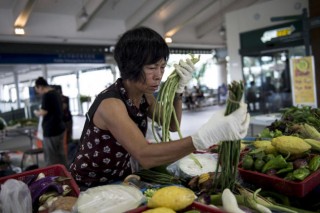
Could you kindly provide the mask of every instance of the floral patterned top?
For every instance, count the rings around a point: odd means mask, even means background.
[[[127,93],[122,83],[122,79],[120,78],[108,88],[99,94],[90,108],[88,114],[82,137],[78,151],[74,160],[70,167],[70,172],[80,187],[90,187],[107,184],[122,180],[131,173],[130,154],[119,144],[110,131],[100,129],[94,125],[92,119],[95,112],[101,101],[107,98],[117,98],[123,101],[131,118],[137,125],[143,134],[146,135],[147,127],[147,111],[149,106],[144,95],[142,98],[139,109],[133,105],[132,101],[128,98]]]

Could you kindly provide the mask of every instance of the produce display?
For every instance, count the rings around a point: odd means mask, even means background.
[[[192,176],[176,176],[165,171],[158,172],[166,175],[166,180],[162,186],[156,185],[149,185],[144,193],[148,201],[144,210],[138,211],[132,211],[132,213],[141,212],[173,212],[172,204],[174,199],[162,199],[166,202],[155,206],[148,204],[156,192],[166,185],[178,185],[192,190],[196,196],[193,202],[198,202],[208,205],[213,205],[215,209],[208,212],[222,211],[225,212],[289,212],[304,213],[320,211],[319,194],[311,195],[313,190],[320,185],[320,153],[319,151],[320,139],[318,130],[309,123],[305,122],[296,123],[292,122],[290,124],[286,123],[286,127],[284,132],[280,129],[270,129],[264,130],[260,133],[269,135],[262,137],[259,136],[253,140],[249,141],[242,141],[239,151],[239,163],[237,167],[239,174],[236,178],[234,184],[234,188],[221,186],[216,188],[214,184],[219,184],[218,178],[222,175],[222,171],[206,172]],[[155,183],[147,173],[151,171],[146,169],[140,177],[140,181],[147,181],[150,183]],[[211,150],[212,151],[219,154],[220,145]],[[308,205],[304,205],[298,202],[307,200]],[[180,180],[180,184],[174,184],[173,180]],[[188,210],[184,209],[176,212],[188,212]],[[198,209],[193,209],[194,212],[203,212]],[[224,162],[220,160],[220,169]],[[200,156],[195,156],[199,160]],[[189,159],[190,164],[193,162]],[[145,176],[149,177],[145,180]],[[163,198],[167,196],[162,195]]]
[[[254,171],[260,173],[265,174],[271,177],[277,177],[287,181],[292,181],[299,182],[304,180],[311,175],[317,171],[320,167],[320,155],[307,153],[311,148],[310,146],[301,139],[297,137],[293,136],[278,136],[280,137],[273,138],[272,141],[255,141],[253,144],[253,148],[243,156],[241,162],[240,167],[245,170]],[[262,148],[262,144],[264,144],[267,149]],[[293,143],[296,146],[292,146]],[[244,172],[243,170],[239,171]]]
[[[122,182],[102,186],[92,187],[80,193],[74,181],[65,168],[54,166],[15,175],[11,178],[24,182],[29,189],[33,212],[48,213],[55,211],[71,212],[154,213],[238,213],[274,212],[303,213],[320,212],[320,154],[319,111],[308,107],[293,107],[286,110],[282,117],[263,130],[256,138],[249,140],[223,142],[204,153],[194,153],[172,164],[154,168],[140,170],[130,175]],[[238,100],[242,96],[240,84],[234,82],[231,94],[236,93],[234,100]],[[237,101],[227,104],[226,114],[230,113],[237,108]],[[9,176],[0,181],[3,185]]]

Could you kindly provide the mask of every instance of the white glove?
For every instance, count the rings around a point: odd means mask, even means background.
[[[227,116],[224,115],[225,110],[220,110],[216,113],[214,113],[210,119],[192,136],[193,144],[197,150],[203,150],[208,148],[215,144],[217,144],[221,141],[230,141],[239,140],[245,137],[247,133],[250,121],[250,115],[247,111],[247,104],[241,102],[239,109]]]
[[[183,93],[184,90],[188,83],[192,78],[192,75],[195,70],[195,69],[194,65],[190,59],[186,59],[186,62],[180,60],[179,65],[178,64],[174,64],[176,71],[180,77],[180,78],[176,92],[177,93]]]

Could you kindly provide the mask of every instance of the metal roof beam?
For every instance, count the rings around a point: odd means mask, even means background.
[[[200,39],[201,38],[205,36],[206,34],[219,27],[221,27],[222,23],[223,23],[224,19],[223,15],[227,13],[236,9],[247,7],[251,5],[257,1],[258,0],[249,0],[245,2],[245,4],[242,3],[245,1],[240,1],[234,0],[234,1],[226,5],[222,5],[223,7],[219,9],[219,12],[215,14],[210,17],[205,21],[199,25],[197,26],[195,31],[196,33],[196,37]]]
[[[159,0],[157,1],[145,1],[145,3],[131,16],[126,20],[126,25],[127,29],[131,29],[141,25],[144,22],[149,18],[161,7],[166,3],[169,1],[167,0]]]
[[[83,6],[76,16],[77,30],[77,31],[81,31],[85,29],[85,28],[90,22],[98,11],[100,9],[101,9],[104,4],[107,3],[108,0],[89,0],[91,1],[87,1],[87,3],[83,5]],[[84,10],[83,12],[83,8],[86,12],[87,17],[82,17]]]
[[[17,27],[25,27],[27,23],[32,12],[32,10],[37,0],[29,0],[25,1],[21,0],[23,1],[17,1],[17,2],[14,6],[13,12],[15,19],[14,26]]]
[[[182,9],[183,12],[177,14],[176,16],[169,20],[164,24],[165,34],[166,36],[170,37],[172,36],[184,27],[184,26],[198,15],[210,7],[210,5],[214,4],[217,0],[213,0],[215,1],[194,1],[194,3],[189,4],[187,7]]]

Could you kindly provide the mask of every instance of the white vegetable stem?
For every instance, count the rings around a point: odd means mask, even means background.
[[[222,202],[224,210],[228,212],[229,213],[245,213],[244,211],[239,208],[235,195],[233,194],[229,188],[225,188],[222,194]]]

